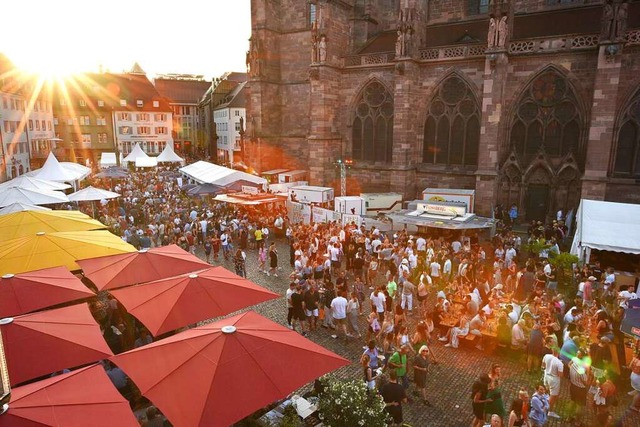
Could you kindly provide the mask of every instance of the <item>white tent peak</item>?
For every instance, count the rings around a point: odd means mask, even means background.
[[[183,162],[184,159],[177,155],[174,151],[172,142],[165,145],[165,146],[162,152],[157,157],[157,162]]]
[[[135,162],[136,158],[143,157],[143,158],[147,158],[149,157],[141,148],[139,143],[136,143],[136,144],[132,150],[123,160],[123,162]]]
[[[46,180],[58,182],[72,182],[79,179],[75,174],[63,167],[52,152],[50,152],[42,168],[29,173],[29,175],[42,180]]]

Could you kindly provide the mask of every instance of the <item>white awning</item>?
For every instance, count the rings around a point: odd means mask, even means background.
[[[101,157],[99,167],[104,168],[112,166],[116,166],[117,164],[116,154],[112,152],[103,152],[102,154],[101,152]]]
[[[157,158],[155,157],[137,157],[135,160],[135,164],[136,168],[143,167],[156,167],[157,165]]]
[[[571,249],[572,254],[582,257],[592,249],[627,253],[640,254],[640,205],[599,201],[582,199],[576,215],[576,230]]]
[[[251,174],[203,161],[199,161],[179,169],[180,172],[199,183],[208,183],[222,186],[226,186],[242,180],[251,182],[255,184],[263,186],[263,189],[266,188],[267,182],[265,178],[259,177]]]

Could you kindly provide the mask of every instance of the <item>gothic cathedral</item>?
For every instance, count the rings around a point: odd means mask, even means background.
[[[425,187],[476,189],[476,212],[489,216],[494,205],[518,205],[523,219],[543,220],[558,210],[576,209],[580,198],[640,203],[640,1],[622,0],[252,0],[252,36],[248,58],[247,162],[258,171],[286,167],[310,171],[310,184],[339,187],[335,163],[342,158],[354,160],[347,179],[348,194],[395,191],[403,193],[406,200],[418,199]]]

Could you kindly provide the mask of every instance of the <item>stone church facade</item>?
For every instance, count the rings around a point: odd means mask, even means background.
[[[329,185],[339,188],[336,160],[353,159],[347,182],[348,193],[393,191],[403,193],[406,199],[418,198],[426,187],[476,189],[476,212],[489,215],[494,204],[517,205],[525,219],[544,219],[559,210],[575,209],[581,198],[640,203],[640,1],[604,0],[252,0],[252,37],[247,59],[249,72],[246,143],[248,163],[259,171],[284,167],[309,169],[311,185]]]

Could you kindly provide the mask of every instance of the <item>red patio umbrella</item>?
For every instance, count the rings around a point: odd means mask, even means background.
[[[92,316],[86,303],[68,307],[25,315],[14,318],[5,318],[0,321],[10,381],[12,385],[68,368],[79,366],[112,356],[112,352],[103,338],[99,326]]]
[[[127,400],[117,391],[100,365],[93,365],[69,373],[19,387],[11,390],[11,399],[8,410],[0,416],[0,427],[34,427],[38,426],[75,427],[110,427],[114,426],[133,427],[139,426],[135,417],[131,411]]]
[[[324,374],[351,363],[345,359],[303,337],[299,334],[250,311],[200,327],[189,330],[140,348],[115,356],[111,359],[131,378],[145,396],[155,404],[175,427],[229,426],[266,405],[286,396],[293,391]]]
[[[201,270],[210,266],[210,265],[175,245],[169,245],[130,253],[86,259],[77,261],[86,276],[101,290],[113,289],[129,285],[167,278],[180,274]]]
[[[238,276],[222,267],[214,267],[209,269],[112,291],[111,294],[123,304],[129,313],[141,321],[154,336],[162,334],[199,321],[229,314],[237,310],[262,302],[280,297],[279,295],[263,288],[246,279]]]
[[[46,269],[17,274],[6,274],[0,277],[0,318],[10,316],[20,315],[59,304],[93,296],[95,295],[75,276],[66,267],[56,267]]]

